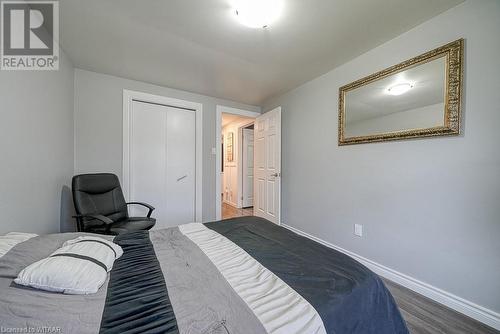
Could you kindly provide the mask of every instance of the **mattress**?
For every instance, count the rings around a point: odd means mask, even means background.
[[[95,295],[67,295],[36,290],[16,285],[13,280],[24,267],[47,256],[65,242],[83,234],[69,233],[38,236],[18,244],[0,258],[0,322],[2,330],[35,331],[70,333],[230,333],[238,334],[267,333],[300,334],[304,333],[409,333],[391,294],[378,276],[352,258],[258,217],[243,217],[203,224],[195,223],[167,229],[135,232],[118,236],[113,239],[124,249],[124,255],[116,261],[107,281]]]

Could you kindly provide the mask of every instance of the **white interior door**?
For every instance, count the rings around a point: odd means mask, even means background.
[[[164,228],[195,221],[195,197],[196,131],[196,116],[194,111],[138,101],[133,101],[130,116],[130,146],[129,197],[131,201],[140,201],[149,203],[156,208],[153,215],[157,220],[156,228]],[[130,214],[141,216],[145,213],[141,207],[130,206]]]
[[[254,130],[244,128],[242,131],[243,143],[242,152],[243,150],[242,159],[242,175],[243,179],[242,186],[242,207],[252,207],[254,204],[254,150]]]
[[[279,107],[256,118],[254,133],[254,152],[255,158],[254,175],[254,214],[277,224],[280,224],[280,215],[281,175],[281,108]]]

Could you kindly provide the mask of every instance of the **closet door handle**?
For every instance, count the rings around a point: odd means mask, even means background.
[[[185,175],[177,179],[177,183],[178,182],[188,177],[188,175]]]

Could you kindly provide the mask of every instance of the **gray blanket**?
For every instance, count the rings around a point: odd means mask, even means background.
[[[188,224],[173,228],[147,232],[141,231],[118,236],[114,241],[123,247],[124,255],[117,260],[108,280],[96,294],[83,296],[52,293],[18,286],[12,281],[23,268],[49,255],[66,241],[83,234],[70,233],[36,237],[15,246],[0,259],[0,331],[5,332],[116,333],[247,334],[367,333],[372,334],[409,333],[392,297],[378,276],[351,258],[257,217],[242,218],[204,224]]]
[[[165,277],[168,293],[174,309],[180,333],[192,334],[205,333],[257,334],[266,332],[262,325],[252,312],[231,287],[214,265],[210,262],[203,252],[176,228],[157,231],[150,236]]]
[[[171,301],[174,308],[180,333],[234,333],[249,334],[266,333],[262,325],[249,308],[231,288],[226,281],[199,248],[176,228],[152,231],[150,237],[163,272]],[[0,259],[0,325],[3,330],[47,330],[52,332],[69,333],[98,333],[107,292],[107,281],[97,294],[90,295],[69,295],[48,292],[22,287],[12,282],[23,268],[49,255],[66,241],[78,237],[84,233],[63,233],[36,237],[17,245]]]
[[[14,247],[0,259],[0,324],[2,332],[17,330],[21,332],[42,332],[45,328],[49,332],[72,333],[99,333],[100,320],[106,295],[107,281],[95,295],[66,295],[27,288],[17,285],[13,281],[21,270],[33,263],[46,257],[61,246],[66,241],[82,235],[89,235],[84,233],[64,233],[35,237],[19,244]]]

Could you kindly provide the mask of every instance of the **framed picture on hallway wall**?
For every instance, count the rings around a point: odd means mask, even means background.
[[[232,162],[234,160],[233,147],[233,143],[234,139],[233,136],[233,132],[229,132],[227,136],[227,140],[226,144],[227,146],[227,160],[228,162]]]

